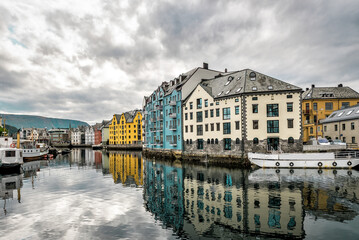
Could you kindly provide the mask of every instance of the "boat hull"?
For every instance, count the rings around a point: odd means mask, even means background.
[[[21,173],[21,168],[22,164],[17,163],[13,163],[11,164],[1,164],[0,169],[0,174],[6,174]]]
[[[335,158],[333,154],[281,154],[264,154],[252,153],[247,155],[251,163],[263,168],[353,168],[359,165],[359,158]]]

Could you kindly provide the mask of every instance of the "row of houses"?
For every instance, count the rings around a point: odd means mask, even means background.
[[[164,82],[149,96],[143,98],[143,141],[145,149],[167,150],[190,153],[222,154],[229,155],[250,152],[264,152],[281,149],[286,152],[297,152],[302,150],[302,144],[308,142],[310,138],[327,136],[321,121],[330,116],[334,111],[357,105],[359,101],[359,94],[349,87],[344,87],[341,83],[338,87],[322,88],[313,86],[304,91],[299,87],[250,69],[246,69],[238,71],[218,71],[209,69],[205,62],[202,66],[182,74],[170,81]],[[349,139],[341,137],[344,142]]]
[[[100,123],[96,123],[95,125],[91,126],[81,126],[77,128],[73,129],[70,130],[71,140],[71,145],[108,145],[109,143],[109,126],[111,122],[112,121],[108,121],[104,120]]]

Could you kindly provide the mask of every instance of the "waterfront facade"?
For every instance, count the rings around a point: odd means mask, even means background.
[[[325,119],[321,121],[323,128],[323,133],[324,137],[330,139],[334,140],[335,139],[339,139],[348,144],[352,148],[358,148],[359,134],[359,103],[358,105],[335,111]]]
[[[308,87],[302,95],[302,109],[303,117],[302,115],[303,133],[303,142],[308,142],[312,138],[322,137],[326,135],[323,131],[323,127],[320,121],[326,118],[333,112],[346,107],[353,106],[359,103],[359,93],[348,87],[339,84],[338,87],[317,87],[316,88],[314,84],[310,89]]]
[[[109,134],[110,138],[109,141],[110,145],[136,144],[142,144],[142,112],[139,110],[135,110],[119,114],[115,114],[112,119],[111,123],[109,125]]]
[[[189,153],[198,153],[216,155],[237,155],[247,152],[264,152],[281,149],[285,152],[302,151],[301,128],[301,88],[254,71],[247,69],[240,71],[226,73],[211,79],[201,81],[184,103],[184,152]]]
[[[93,145],[94,143],[95,134],[94,129],[92,126],[88,126],[88,128],[87,126],[84,133],[85,137],[85,144],[88,145]]]
[[[102,137],[102,144],[104,145],[108,145],[109,143],[109,125],[111,124],[111,120],[109,121],[105,121],[105,119],[102,123],[101,131]]]
[[[212,78],[220,73],[220,72],[208,69],[208,64],[204,63],[203,68],[198,67],[180,75],[176,78],[168,82],[163,82],[149,97],[144,97],[143,108],[145,114],[144,127],[145,125],[144,138],[144,146],[151,149],[172,150],[181,152],[183,149],[183,133],[182,104],[184,99],[188,97],[188,96],[202,79]]]
[[[71,144],[74,145],[80,145],[81,143],[81,137],[82,131],[81,133],[80,129],[76,128],[77,129],[72,129],[71,132]]]

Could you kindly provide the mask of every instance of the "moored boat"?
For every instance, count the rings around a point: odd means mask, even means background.
[[[248,153],[248,158],[252,164],[265,168],[353,168],[359,165],[359,152],[352,151],[354,152],[326,153],[282,153],[272,154],[252,153]]]
[[[12,173],[16,173],[20,172],[21,165],[23,164],[22,150],[21,149],[9,148],[0,148],[0,173],[3,174],[3,173],[7,174]]]

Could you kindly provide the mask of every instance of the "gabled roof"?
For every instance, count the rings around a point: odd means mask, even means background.
[[[314,99],[344,99],[355,98],[359,98],[359,93],[349,87],[345,87],[345,86],[341,87],[337,86],[339,87],[311,87],[313,88],[307,90],[302,94],[302,98],[303,100]]]
[[[301,88],[291,84],[285,82],[254,71],[249,69],[244,70],[226,73],[222,73],[221,75],[211,79],[204,80],[199,84],[214,98],[220,98],[234,96],[241,94],[250,93],[266,93],[282,91],[301,91]]]
[[[140,112],[142,115],[142,111],[140,110],[132,110],[134,111],[130,111],[123,113],[125,117],[126,121],[126,123],[132,123],[134,120],[138,112]]]
[[[320,123],[326,123],[342,121],[350,120],[359,119],[359,104],[357,104],[357,105],[350,107],[342,109],[335,111],[325,119],[320,121],[322,122]]]

